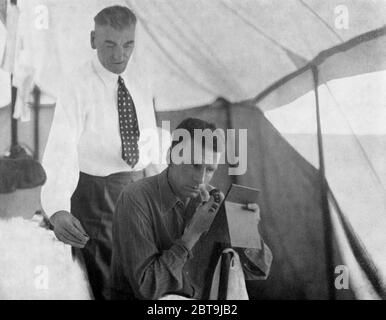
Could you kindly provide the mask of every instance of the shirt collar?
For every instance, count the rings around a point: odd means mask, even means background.
[[[169,210],[173,208],[179,203],[183,204],[183,203],[175,194],[171,188],[171,187],[168,181],[168,170],[170,169],[166,168],[158,177],[158,181],[161,199],[161,205],[163,212],[169,211]]]
[[[118,81],[118,77],[120,76],[124,79],[128,78],[127,77],[129,67],[131,63],[131,57],[126,68],[124,72],[120,74],[119,75],[111,72],[104,67],[101,63],[99,59],[97,54],[96,53],[93,57],[92,62],[94,69],[99,76],[105,84],[106,86],[111,87],[117,86]]]

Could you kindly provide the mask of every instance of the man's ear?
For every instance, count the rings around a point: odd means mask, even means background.
[[[90,36],[90,41],[92,49],[96,49],[95,40],[95,31],[91,31]]]

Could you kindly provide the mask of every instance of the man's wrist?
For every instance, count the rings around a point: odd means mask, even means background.
[[[199,236],[187,234],[183,234],[182,238],[181,239],[181,243],[189,250],[187,251],[191,251],[198,240],[199,240]]]
[[[175,246],[176,245],[183,250],[184,254],[186,254],[187,258],[188,259],[189,259],[193,256],[192,251],[192,247],[191,247],[186,243],[181,238],[175,242]]]

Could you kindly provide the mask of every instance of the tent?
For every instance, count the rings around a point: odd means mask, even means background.
[[[384,151],[385,141],[383,91],[386,46],[384,20],[386,9],[386,1],[341,1],[293,0],[289,1],[215,0],[211,1],[101,0],[86,1],[64,0],[18,0],[16,9],[8,0],[6,19],[1,19],[8,28],[0,27],[0,51],[7,35],[16,35],[15,52],[5,45],[4,62],[13,54],[16,58],[14,67],[4,64],[5,72],[13,71],[13,84],[19,90],[15,114],[25,120],[30,120],[31,93],[34,86],[41,88],[40,115],[31,119],[40,119],[38,138],[39,157],[44,147],[57,93],[64,75],[89,58],[93,53],[88,45],[93,16],[103,7],[119,3],[132,7],[140,20],[134,58],[152,81],[155,107],[159,122],[170,119],[173,127],[185,116],[192,115],[211,119],[224,128],[248,128],[248,172],[241,176],[227,176],[222,167],[215,178],[223,189],[232,181],[260,188],[264,235],[274,254],[274,265],[268,281],[250,284],[249,289],[252,298],[281,299],[373,298],[385,298],[386,258],[385,244],[386,208]],[[7,100],[0,109],[0,151],[6,151],[9,141],[9,108]],[[33,148],[32,121],[19,123],[19,139]],[[350,277],[350,290],[339,288],[336,280],[340,266],[348,266]],[[1,90],[10,97],[9,81],[5,80]]]

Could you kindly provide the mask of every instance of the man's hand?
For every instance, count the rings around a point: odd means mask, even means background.
[[[199,206],[196,211],[191,220],[187,226],[182,237],[182,241],[190,251],[203,233],[208,231],[214,219],[219,208],[220,204],[215,202],[213,196],[209,197],[209,201]],[[224,198],[224,194],[220,192],[221,202]]]
[[[74,247],[80,248],[84,248],[89,239],[89,237],[86,233],[81,224],[80,221],[67,211],[59,211],[54,214],[50,219],[50,221],[54,227],[54,232],[57,238],[61,241]]]
[[[200,193],[199,195],[201,199],[201,202],[205,202],[209,201],[210,197],[209,191],[207,189],[205,184],[200,184],[198,188]]]

